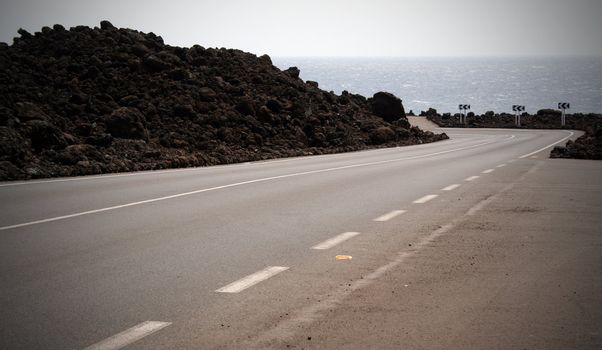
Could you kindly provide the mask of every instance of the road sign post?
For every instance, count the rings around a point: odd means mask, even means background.
[[[470,110],[471,106],[467,104],[459,104],[460,116],[460,123],[463,125],[467,124],[466,123],[466,117],[463,111],[465,111]]]
[[[570,103],[562,102],[560,103],[558,103],[558,108],[561,109],[562,112],[561,117],[561,126],[563,126],[564,127],[566,123],[566,115],[565,111],[566,109],[570,109]]]
[[[518,127],[522,126],[521,125],[520,112],[526,111],[525,110],[525,106],[523,105],[513,105],[513,107],[512,108],[515,113],[515,125]]]

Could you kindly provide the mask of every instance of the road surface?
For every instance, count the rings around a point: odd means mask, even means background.
[[[397,303],[401,309],[405,300],[387,298],[373,289],[431,278],[441,282],[433,291],[414,289],[413,304],[450,288],[440,270],[424,267],[428,260],[447,266],[457,250],[432,250],[454,233],[463,234],[462,226],[483,209],[500,230],[517,224],[512,211],[487,211],[487,207],[510,201],[505,196],[520,189],[538,174],[549,174],[555,182],[571,174],[569,168],[579,169],[583,161],[548,160],[549,148],[579,135],[568,131],[496,130],[446,130],[451,140],[417,146],[201,168],[0,184],[0,349],[157,349],[335,347],[352,338],[351,329],[372,330],[370,325],[350,322],[359,313],[368,319],[386,304]],[[558,195],[543,198],[556,203],[561,196],[565,204],[540,203],[536,208],[553,207],[558,213],[571,208],[567,198],[573,195],[598,205],[572,219],[586,227],[583,232],[600,231],[602,165],[590,161],[581,172],[587,191],[564,186]],[[426,321],[439,321],[427,331],[460,334],[453,325],[474,320],[476,311],[462,315],[455,309],[444,312],[441,319],[430,309]],[[397,348],[403,337],[398,328],[378,326],[389,338],[361,337],[346,345],[359,348]],[[507,288],[509,282],[483,272],[471,281],[473,288],[484,282]],[[600,305],[600,277],[578,291]],[[587,271],[600,272],[600,240],[595,241],[594,267],[583,267]],[[587,329],[583,345],[598,344],[601,335]],[[455,294],[452,304],[470,305],[469,294]],[[407,325],[419,324],[420,311],[412,308]],[[536,308],[530,319],[544,323],[546,317]],[[587,324],[600,326],[599,312],[587,319]],[[574,260],[570,272],[579,271],[584,261]],[[547,221],[534,218],[532,225],[545,225]],[[486,244],[473,237],[470,246]],[[520,294],[536,301],[538,294]],[[541,191],[533,191],[528,199],[534,199]],[[436,300],[449,301],[449,296],[442,295]],[[554,235],[560,240],[566,229]],[[371,307],[353,309],[359,303]],[[492,270],[497,260],[488,259]],[[585,303],[584,310],[598,306]],[[508,236],[496,237],[503,244]],[[465,332],[483,337],[482,332]],[[582,248],[570,246],[571,253]],[[487,304],[475,303],[475,309]]]

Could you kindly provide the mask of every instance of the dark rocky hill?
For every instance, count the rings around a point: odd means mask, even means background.
[[[165,45],[158,35],[127,29],[117,29],[104,20],[98,29],[80,26],[67,30],[60,25],[46,27],[33,35],[22,29],[12,45],[0,43],[0,180],[79,175],[221,164],[302,155],[330,153],[437,141],[448,137],[409,127],[401,101],[389,93],[378,93],[370,99],[345,92],[341,95],[320,90],[317,83],[299,79],[299,70],[293,67],[283,71],[273,66],[267,54],[260,57],[237,50],[204,48],[200,46],[184,48]]]

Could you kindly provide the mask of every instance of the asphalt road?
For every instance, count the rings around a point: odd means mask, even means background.
[[[329,317],[348,296],[378,284],[386,271],[398,269],[405,264],[400,255],[429,248],[456,221],[511,184],[520,183],[538,162],[546,162],[551,145],[579,135],[564,131],[494,130],[447,130],[452,140],[418,146],[202,168],[0,184],[0,347],[4,349],[109,349],[149,349],[252,348],[302,346],[299,331]],[[599,192],[601,167],[597,162],[591,169]],[[351,260],[335,259],[336,255],[351,256]],[[578,220],[591,223],[586,214]],[[503,220],[512,221],[512,216],[505,214]],[[549,172],[561,171],[551,166]]]

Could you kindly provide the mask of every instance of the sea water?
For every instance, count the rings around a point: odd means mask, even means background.
[[[540,57],[432,58],[358,58],[316,57],[272,57],[274,64],[282,70],[294,65],[301,69],[301,79],[317,81],[322,89],[340,94],[344,90],[369,97],[379,91],[388,91],[401,98],[407,113],[411,110],[416,114],[433,107],[440,112],[458,112],[458,104],[470,104],[472,112],[481,113],[488,111],[512,113],[512,105],[524,105],[529,114],[545,108],[557,108],[559,102],[569,102],[571,108],[566,113],[602,113],[602,57]]]

